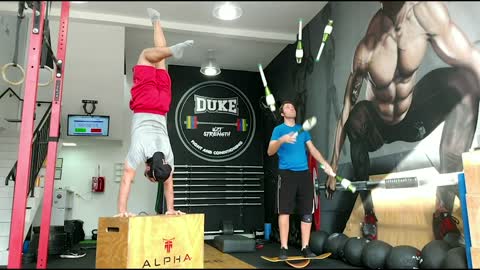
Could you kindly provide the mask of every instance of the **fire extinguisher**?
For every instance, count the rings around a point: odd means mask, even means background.
[[[98,176],[94,177],[92,177],[92,192],[104,192],[105,186],[105,178],[104,176],[100,176],[100,167],[98,164]]]

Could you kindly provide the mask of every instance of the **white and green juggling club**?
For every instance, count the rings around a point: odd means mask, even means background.
[[[318,62],[322,53],[324,47],[333,30],[333,20],[329,20],[329,21],[324,30],[322,41],[319,51],[316,58],[316,62]]]
[[[296,61],[299,65],[302,61],[303,55],[304,55],[302,41],[302,19],[300,19],[299,22],[299,29],[297,45],[295,56],[296,57]]]
[[[263,70],[262,65],[260,64],[258,65],[262,80],[265,90],[266,102],[272,112],[274,112],[276,109],[275,104],[275,100],[273,95],[272,95],[270,90],[267,84]]]
[[[350,180],[347,179],[342,177],[335,174],[335,178],[347,191],[347,189],[354,193],[356,192],[356,187],[352,184]],[[320,166],[323,170],[324,169],[326,168],[322,165],[324,164],[320,164]]]
[[[316,124],[317,122],[317,118],[314,116],[311,117],[304,121],[303,125],[302,123],[302,128],[294,134],[295,137],[302,133],[302,132],[311,130]]]

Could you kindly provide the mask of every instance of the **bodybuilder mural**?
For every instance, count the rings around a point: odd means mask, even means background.
[[[450,18],[446,5],[441,2],[381,2],[382,6],[370,21],[366,32],[356,47],[351,71],[349,75],[345,92],[342,112],[338,120],[331,163],[333,170],[337,169],[341,149],[347,135],[350,142],[351,159],[354,171],[355,181],[367,180],[369,176],[369,153],[377,150],[384,145],[397,141],[414,142],[423,140],[438,126],[444,122],[439,150],[440,162],[439,173],[462,171],[462,163],[461,154],[469,150],[475,133],[478,114],[480,71],[480,53],[468,38]],[[436,209],[433,215],[433,228],[436,239],[442,239],[447,232],[458,232],[455,220],[451,215],[457,187],[437,187]],[[373,240],[377,238],[377,220],[369,191],[361,191],[361,196],[365,211],[365,221],[362,226],[363,235]],[[450,66],[432,70],[421,78],[416,76],[418,68],[422,63],[429,45],[441,60]],[[331,199],[335,190],[335,179],[329,177],[326,184],[326,196]],[[363,83],[366,83],[366,99],[359,101],[359,95]]]

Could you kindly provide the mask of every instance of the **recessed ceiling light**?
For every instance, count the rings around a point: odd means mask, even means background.
[[[76,145],[78,144],[74,143],[65,142],[61,145],[66,146],[78,146]]]
[[[215,76],[221,73],[221,70],[219,68],[212,66],[207,66],[203,68],[202,67],[201,73],[207,76]]]
[[[89,2],[87,1],[71,1],[71,3],[76,4],[84,4]]]
[[[243,12],[243,10],[237,5],[230,2],[226,2],[221,4],[216,4],[213,10],[213,16],[219,19],[224,20],[233,20],[237,19],[242,16]]]

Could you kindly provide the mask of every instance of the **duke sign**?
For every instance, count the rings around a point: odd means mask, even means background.
[[[175,115],[175,123],[177,132],[183,144],[189,152],[204,160],[214,162],[222,162],[234,159],[238,157],[247,149],[254,137],[256,125],[255,121],[255,117],[252,105],[244,93],[234,86],[228,83],[217,81],[208,81],[196,85],[189,89],[181,98],[176,108]]]

